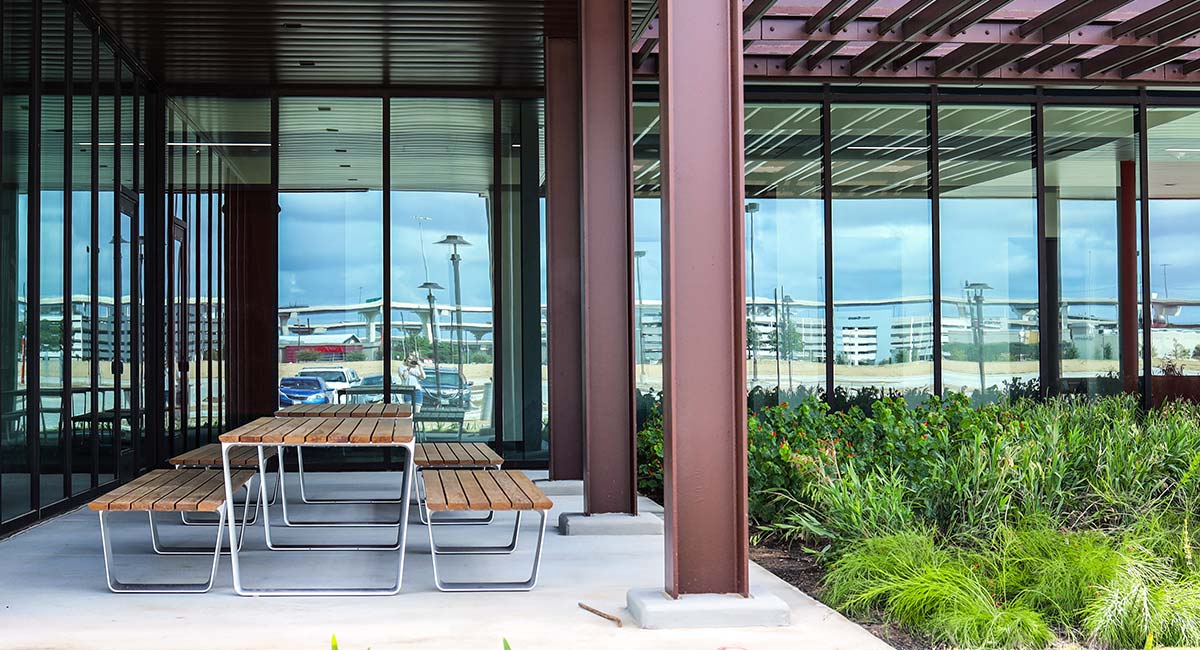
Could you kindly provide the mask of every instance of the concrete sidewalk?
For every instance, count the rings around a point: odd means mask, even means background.
[[[314,598],[244,598],[233,595],[228,558],[222,558],[214,591],[201,595],[114,595],[106,589],[96,514],[82,508],[0,542],[0,648],[164,650],[295,650],[328,648],[331,634],[337,634],[342,650],[406,648],[499,649],[506,637],[514,650],[590,648],[797,650],[887,650],[886,643],[757,566],[752,566],[753,588],[777,595],[791,606],[793,626],[780,628],[641,630],[625,610],[626,592],[631,588],[663,585],[663,541],[661,536],[567,537],[548,529],[539,586],[530,593],[440,593],[433,588],[427,530],[414,520],[409,529],[403,593],[392,597]],[[266,552],[260,523],[249,531],[243,558],[244,581],[259,586],[380,586],[394,578],[395,554],[334,552]],[[152,554],[144,512],[113,517],[117,574],[130,581],[186,573],[186,579],[202,579],[212,557],[159,557]],[[522,549],[513,557],[460,557],[449,578],[466,577],[465,571],[478,569],[497,579],[527,576],[537,517],[526,517],[521,530]],[[291,529],[278,532],[283,541],[324,540],[384,541],[389,531],[364,529]],[[493,527],[439,527],[438,542],[460,539],[507,541],[512,515],[500,515]],[[325,495],[361,485],[388,486],[378,475],[340,474],[313,476],[311,487]],[[397,506],[297,506],[295,518],[353,514],[384,518],[395,513]],[[165,543],[210,543],[214,529],[165,525],[162,530]],[[560,513],[582,510],[581,496],[556,496],[551,527]],[[624,628],[579,608],[581,602],[624,619]]]

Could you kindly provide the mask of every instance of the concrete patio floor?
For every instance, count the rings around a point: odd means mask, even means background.
[[[777,595],[792,607],[791,627],[687,630],[639,630],[625,609],[625,594],[630,587],[662,586],[663,548],[662,536],[564,537],[554,528],[558,513],[582,510],[581,496],[555,496],[538,588],[528,593],[441,593],[433,587],[427,532],[412,513],[402,594],[390,597],[243,598],[233,594],[229,560],[223,556],[213,591],[202,595],[135,595],[110,593],[106,587],[96,514],[83,508],[41,524],[0,543],[0,648],[204,650],[325,649],[335,633],[343,650],[406,648],[499,649],[506,637],[514,650],[578,648],[887,650],[888,645],[758,566],[752,566],[753,589]],[[243,580],[256,586],[383,586],[394,578],[395,553],[266,552],[261,522],[249,530],[243,557]],[[128,513],[113,517],[117,572],[122,579],[201,579],[207,572],[211,557],[163,557],[152,554],[145,513]],[[487,577],[509,579],[527,576],[538,517],[524,520],[517,556],[450,558],[449,578],[467,578],[465,571],[481,567]],[[278,534],[285,541],[350,539],[363,542],[383,541],[389,531],[364,529],[288,529]],[[512,522],[505,514],[491,527],[444,527],[437,530],[439,543],[484,539],[505,542]],[[313,477],[310,485],[326,496],[356,485],[388,486],[380,475],[330,474]],[[297,507],[294,518],[339,515],[393,516],[399,506],[324,506]],[[165,543],[213,543],[213,528],[182,527],[173,523],[161,527]],[[579,608],[580,602],[622,618],[624,628]],[[659,508],[643,499],[646,510]]]

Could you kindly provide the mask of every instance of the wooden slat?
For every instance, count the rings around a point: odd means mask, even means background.
[[[431,466],[429,461],[428,454],[430,448],[426,445],[419,444],[415,446],[414,459],[414,463],[419,467],[427,467]]]
[[[447,504],[445,495],[441,480],[441,472],[423,472],[422,477],[426,498],[426,505],[427,509],[435,511],[443,511],[449,509]]]
[[[193,472],[189,480],[174,490],[169,492],[146,507],[146,509],[163,510],[173,510],[177,507],[178,501],[186,497],[201,486],[210,478],[211,474],[202,470]]]
[[[337,424],[327,437],[327,442],[332,443],[348,443],[350,440],[350,435],[362,421],[350,418],[340,418],[336,420]]]
[[[372,419],[355,419],[356,426],[349,438],[349,443],[362,444],[370,443],[378,420]]]
[[[512,510],[512,503],[502,487],[497,483],[492,475],[497,472],[475,472],[474,477],[487,497],[490,504],[489,510],[503,511]]]
[[[464,510],[468,509],[468,503],[462,487],[458,480],[456,475],[451,471],[444,471],[439,473],[441,477],[443,490],[445,494],[446,505],[448,510]]]
[[[302,440],[296,442],[310,443],[314,444],[327,442],[330,436],[336,429],[338,425],[341,421],[334,418],[321,418],[317,427],[308,433]]]
[[[512,478],[509,471],[491,471],[491,477],[504,492],[506,496],[510,501],[514,510],[532,510],[534,506],[533,500],[529,499]]]
[[[261,437],[261,442],[266,443],[283,443],[288,437],[297,437],[303,440],[311,431],[315,429],[325,420],[321,418],[304,418],[298,419],[287,420],[291,426],[277,428]]]
[[[513,470],[503,470],[503,472],[509,476],[532,502],[534,509],[541,510],[549,509],[553,506],[553,502],[538,488],[532,482],[524,472]]]
[[[463,490],[468,503],[468,509],[478,511],[485,511],[491,509],[491,502],[474,476],[475,472],[468,470],[460,470],[455,472],[456,477]]]
[[[278,427],[287,425],[290,421],[280,418],[260,418],[250,423],[239,427],[220,436],[220,442],[258,442],[264,433],[271,431]]]
[[[124,510],[132,500],[148,489],[153,488],[157,483],[167,480],[174,472],[170,470],[155,470],[135,479],[124,485],[120,486],[90,502],[88,507],[93,510]],[[124,503],[123,507],[116,506],[119,503]]]
[[[166,480],[157,482],[153,487],[141,492],[137,497],[129,500],[127,510],[147,510],[152,509],[156,501],[165,497],[181,486],[186,484],[198,474],[202,474],[206,470],[179,470],[171,473]]]
[[[216,511],[225,501],[223,476],[220,485],[212,492],[201,500],[196,508],[202,512],[209,512]],[[238,489],[246,484],[254,474],[254,471],[243,470],[231,473],[231,483],[234,490]]]

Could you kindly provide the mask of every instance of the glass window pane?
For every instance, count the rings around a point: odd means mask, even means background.
[[[640,391],[656,390],[661,391],[663,386],[662,361],[663,346],[662,329],[662,255],[661,237],[660,122],[659,103],[636,103],[633,107],[633,179],[634,193],[633,206],[635,261],[635,334],[636,386]]]
[[[1056,277],[1050,281],[1058,290],[1060,375],[1064,393],[1113,393],[1120,392],[1117,257],[1118,199],[1120,191],[1120,166],[1123,161],[1135,162],[1138,158],[1134,108],[1128,107],[1087,107],[1047,106],[1045,114],[1047,245]]]
[[[490,200],[493,181],[493,101],[474,99],[394,99],[391,103],[391,241],[393,385],[406,392],[398,397],[421,400],[422,408],[463,408],[466,438],[485,442],[494,439],[494,358]],[[428,422],[426,431],[439,426]]]
[[[927,393],[933,386],[932,257],[928,162],[928,108],[924,105],[841,104],[832,106],[833,161],[834,354],[836,389],[874,387]]]
[[[39,315],[40,349],[38,354],[40,395],[39,440],[40,447],[39,462],[40,505],[44,506],[64,498],[63,471],[64,437],[69,430],[62,418],[66,356],[63,343],[64,301],[63,251],[64,217],[63,162],[65,124],[63,87],[65,80],[65,7],[59,2],[42,3],[41,62],[42,66],[41,131],[41,166],[39,251],[38,268],[41,300]]]
[[[72,118],[71,231],[71,295],[69,316],[71,320],[70,352],[72,368],[71,430],[72,495],[90,488],[95,450],[91,443],[91,422],[87,414],[94,410],[91,375],[95,358],[92,352],[92,338],[96,328],[91,301],[93,290],[92,258],[96,248],[92,243],[92,155],[95,150],[92,129],[92,36],[82,22],[76,20],[74,24]]]
[[[748,384],[788,390],[823,391],[826,382],[824,258],[824,204],[822,193],[821,105],[748,105],[745,126],[747,225],[747,344],[749,357]],[[799,245],[805,254],[796,255]]]
[[[288,402],[347,401],[371,397],[353,394],[367,377],[380,378],[385,367],[381,356],[383,295],[382,138],[382,100],[374,98],[282,98],[279,103],[279,233],[280,379],[295,376],[319,376],[326,380],[326,390],[309,395],[289,391]],[[424,270],[427,259],[413,258],[420,263],[414,270]]]
[[[1037,215],[1031,106],[976,106],[944,105],[939,108],[940,215],[941,225],[941,294],[944,390],[972,394],[988,400],[998,397],[1008,382],[1036,380],[1039,376],[1038,313]]]
[[[28,389],[25,368],[30,361],[26,348],[28,247],[27,243],[28,203],[29,96],[19,89],[28,89],[30,78],[31,3],[27,0],[5,2],[3,16],[2,63],[5,91],[2,114],[3,160],[0,170],[3,181],[0,185],[0,338],[0,482],[0,521],[9,520],[31,510],[31,469],[28,464],[26,418]]]
[[[1151,335],[1155,375],[1191,376],[1200,375],[1200,258],[1195,254],[1200,245],[1200,199],[1197,195],[1197,180],[1200,176],[1200,110],[1192,108],[1152,108],[1149,112],[1148,150],[1150,165],[1150,243],[1152,308],[1154,325]],[[1152,391],[1156,398],[1187,393],[1196,380],[1171,377],[1156,380]]]
[[[114,174],[118,160],[118,137],[114,96],[117,89],[115,58],[107,44],[100,44],[100,69],[99,126],[97,147],[99,154],[98,204],[99,280],[99,306],[95,334],[99,341],[99,362],[98,409],[102,415],[118,406],[118,378],[113,371],[119,348],[117,266],[116,250],[118,245],[119,224],[115,218],[116,182]],[[120,440],[115,434],[111,421],[101,421],[99,429],[99,481],[102,485],[115,479]]]

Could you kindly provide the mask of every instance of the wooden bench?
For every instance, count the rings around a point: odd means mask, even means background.
[[[106,578],[112,592],[169,593],[203,593],[211,589],[221,552],[222,535],[227,514],[224,479],[221,470],[197,469],[154,470],[123,485],[92,501],[88,508],[99,513]],[[156,553],[167,555],[184,555],[207,554],[209,549],[194,547],[164,547],[159,540],[154,512],[200,512],[217,513],[219,518],[211,572],[206,583],[123,583],[115,578],[108,517],[113,512],[142,511],[147,512],[150,523],[152,545]],[[231,489],[236,490],[246,486],[256,472],[252,470],[241,470],[231,473]],[[241,528],[245,528],[245,515]]]
[[[223,467],[222,450],[220,443],[211,443],[175,456],[169,459],[168,463],[178,469],[187,468],[214,469],[219,470]],[[230,453],[230,468],[237,469],[258,470],[258,449],[243,447],[232,449]],[[186,525],[214,525],[216,520],[199,520],[189,519],[186,512],[180,512],[181,521]],[[269,503],[274,506],[279,490],[279,474],[277,471],[275,488],[269,498]],[[234,507],[249,507],[250,496],[249,487],[245,499],[240,501],[235,499]],[[268,448],[263,451],[265,460],[269,461],[276,456],[276,448]],[[252,525],[258,522],[257,506],[254,514],[248,523]]]
[[[432,521],[426,508],[422,476],[426,469],[500,469],[504,461],[491,447],[484,443],[425,442],[417,444],[414,462],[417,470],[418,511],[421,523],[427,525]],[[493,513],[489,512],[484,518],[455,518],[448,520],[439,519],[433,525],[448,524],[487,524],[493,520]]]
[[[516,516],[511,542],[504,546],[438,546],[434,538],[434,526],[428,526],[435,584],[441,591],[527,591],[533,589],[537,581],[548,513],[554,503],[523,472],[511,470],[428,470],[423,473],[426,495],[426,505],[430,513],[456,511],[491,512],[514,512]],[[540,515],[539,530],[534,553],[532,571],[528,579],[521,581],[480,581],[450,582],[441,580],[438,574],[439,556],[456,555],[511,554],[516,550],[520,531],[521,514],[529,511],[536,511]]]

